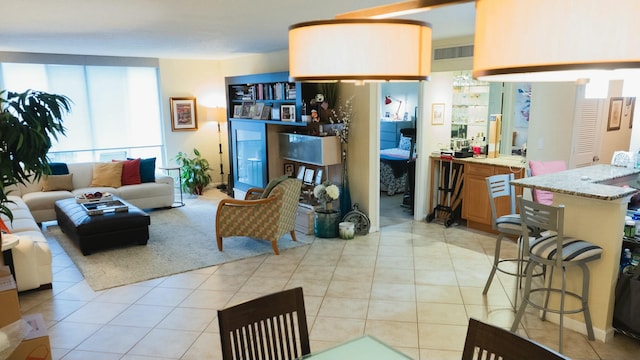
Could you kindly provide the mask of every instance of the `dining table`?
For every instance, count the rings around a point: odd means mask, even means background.
[[[412,358],[404,354],[374,337],[370,335],[364,335],[364,336],[349,340],[336,346],[314,353],[303,356],[299,360],[334,360],[338,359],[361,360],[403,360]]]

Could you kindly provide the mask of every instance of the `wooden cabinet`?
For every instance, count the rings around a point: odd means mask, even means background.
[[[523,177],[524,169],[513,169],[503,166],[489,165],[473,163],[465,163],[464,180],[462,217],[467,220],[467,227],[489,232],[493,232],[491,224],[492,223],[489,196],[486,185],[486,178],[492,175],[514,173],[516,179]],[[506,214],[510,212],[510,206],[507,198],[503,198],[496,201],[496,205],[498,216]],[[515,187],[517,195],[522,195],[522,187]]]

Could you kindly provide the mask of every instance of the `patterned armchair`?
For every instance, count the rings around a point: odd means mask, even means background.
[[[291,233],[292,240],[297,241],[295,234],[295,222],[301,186],[301,182],[297,179],[290,178],[281,182],[273,188],[266,198],[260,198],[264,189],[253,188],[248,190],[244,200],[230,199],[224,199],[219,203],[216,216],[216,237],[218,248],[221,252],[223,248],[222,240],[226,237],[243,236],[270,241],[275,254],[279,254],[277,242],[287,232]]]

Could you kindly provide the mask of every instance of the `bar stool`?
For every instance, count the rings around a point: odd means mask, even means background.
[[[514,178],[514,173],[504,174],[494,175],[486,178],[486,181],[492,218],[492,228],[498,231],[498,236],[496,242],[493,266],[484,288],[483,294],[487,294],[496,272],[497,271],[517,277],[517,287],[514,302],[514,310],[517,305],[517,296],[524,273],[523,265],[524,264],[521,241],[522,229],[520,215],[516,213],[516,204],[515,187],[509,184]],[[502,239],[507,235],[518,236],[518,258],[510,258],[500,259]],[[505,197],[509,199],[510,213],[498,217],[496,203],[497,199]],[[517,262],[517,271],[514,272],[500,267],[503,262]],[[531,229],[532,233],[535,230]]]
[[[529,228],[537,228],[543,230],[545,235],[528,242],[523,242],[529,260],[526,273],[524,297],[510,330],[515,332],[524,314],[526,306],[530,305],[542,311],[541,319],[545,320],[546,312],[559,313],[559,352],[562,353],[563,343],[563,322],[564,314],[569,314],[583,312],[589,340],[594,340],[594,334],[588,304],[589,282],[589,270],[586,263],[601,258],[602,248],[586,241],[564,236],[564,206],[561,205],[557,207],[538,203],[520,198],[519,203],[522,225],[522,237],[528,240],[531,235]],[[566,291],[566,268],[576,266],[582,270],[582,294]],[[533,269],[537,263],[547,268],[548,278],[539,288],[532,288]],[[574,309],[564,309],[566,295],[576,298],[581,301],[581,307]],[[560,293],[560,301],[559,308],[550,308],[549,299],[551,292]],[[561,288],[553,287],[553,272],[556,270],[562,271]],[[540,291],[547,293],[542,304],[537,303],[531,299],[532,293]]]

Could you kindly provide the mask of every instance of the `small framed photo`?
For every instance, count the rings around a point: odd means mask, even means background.
[[[322,169],[317,169],[316,171],[314,184],[316,185],[320,185],[322,183],[323,171]]]
[[[242,116],[242,112],[243,106],[241,105],[236,105],[234,106],[234,110],[233,117],[236,118],[241,118]]]
[[[295,110],[295,105],[281,105],[280,112],[280,120],[282,121],[291,122],[295,122],[296,117]]]
[[[197,130],[196,105],[196,97],[171,97],[170,102],[172,127],[172,131]]]
[[[312,169],[305,169],[303,181],[303,183],[309,185],[313,184],[314,176],[314,170]]]
[[[251,104],[249,108],[249,113],[247,117],[247,118],[251,119],[255,117],[256,107],[258,106],[255,104]]]
[[[444,120],[445,104],[443,103],[433,103],[432,106],[432,116],[431,121],[432,125],[442,125],[444,124]]]
[[[621,126],[622,112],[623,105],[624,99],[623,97],[611,97],[610,102],[608,117],[607,127],[607,131],[619,130]]]
[[[254,102],[252,101],[246,101],[242,103],[241,119],[242,118],[249,118],[250,110],[252,105],[254,105]]]
[[[633,119],[635,103],[636,98],[634,97],[626,97],[624,103],[623,117],[629,119],[629,127],[631,130],[633,123]]]
[[[271,119],[274,120],[280,120],[280,108],[278,107],[273,107],[271,110]]]
[[[252,119],[261,119],[263,108],[264,110],[264,103],[257,103],[255,106],[254,115],[253,113]]]
[[[303,181],[306,168],[306,166],[302,165],[300,166],[299,166],[297,174],[297,179],[301,181]]]
[[[284,174],[290,176],[288,177],[293,177],[295,165],[292,163],[285,163],[284,166]]]
[[[271,106],[267,106],[265,105],[262,110],[260,117],[260,119],[265,120],[269,120],[270,118],[271,113],[272,109]]]

